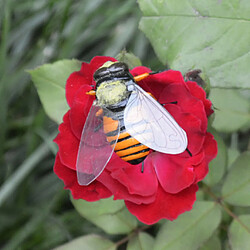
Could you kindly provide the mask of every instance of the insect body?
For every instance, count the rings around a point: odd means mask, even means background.
[[[96,85],[96,90],[87,94],[96,94],[96,99],[93,104],[89,113],[83,129],[77,159],[77,171],[78,181],[80,185],[88,185],[100,175],[114,152],[122,159],[132,164],[138,164],[144,160],[149,153],[150,149],[163,153],[174,154],[179,154],[186,150],[187,146],[187,137],[185,132],[163,106],[156,101],[153,97],[136,84],[136,82],[148,76],[148,73],[134,77],[129,73],[129,69],[125,63],[108,61],[94,73],[94,78]]]
[[[103,119],[103,124],[104,132],[107,138],[107,140],[114,149],[114,151],[119,157],[125,161],[129,162],[131,164],[138,164],[143,161],[148,154],[150,149],[131,136],[130,134],[126,132],[125,126],[120,127],[120,133],[118,136],[119,125],[123,123],[123,118],[120,119],[118,125],[118,122],[109,117],[104,116]],[[113,124],[110,127],[109,124]]]

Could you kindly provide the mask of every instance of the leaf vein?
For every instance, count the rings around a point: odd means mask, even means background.
[[[204,45],[200,48],[197,49],[196,47],[195,50],[192,50],[188,53],[186,53],[187,55],[199,53],[203,50],[208,47],[212,47],[210,46],[214,45],[222,39],[223,39],[224,34],[225,35],[233,28],[234,24],[233,24],[226,29],[225,30],[222,35],[221,33],[220,35],[220,32],[217,37],[213,40],[207,43],[209,44],[205,47],[204,46]]]
[[[197,222],[199,222],[205,217],[215,208],[216,204],[215,202],[212,207],[203,214],[192,224],[183,231],[182,232],[181,234],[175,236],[178,236],[170,242],[164,246],[164,249],[168,249],[166,248],[168,247],[173,244],[174,244],[176,240],[180,239],[183,235],[185,235],[187,231],[188,231],[194,227],[197,226],[195,225],[199,223]]]
[[[150,15],[146,16],[143,16],[143,18],[153,18],[157,19],[159,18],[176,17],[180,17],[184,18],[182,17],[191,18],[204,18],[215,19],[219,19],[232,20],[241,21],[241,22],[243,21],[250,22],[250,19],[234,17],[227,17],[211,16],[199,16],[195,15],[179,14],[169,14],[165,15],[161,15],[155,16],[156,15],[148,16]]]
[[[246,186],[250,183],[250,179],[246,179],[248,180],[241,185],[237,187],[239,188],[237,188],[230,192],[226,194],[221,198],[224,199],[229,197],[240,190]]]
[[[224,67],[226,65],[239,60],[240,59],[250,54],[250,51],[248,52],[236,57],[237,58],[233,58],[233,59],[229,61],[225,61],[225,62],[219,65],[215,66],[214,65],[211,69],[212,72],[212,70],[217,69],[223,66]]]
[[[173,44],[174,44],[177,39],[184,33],[186,29],[188,29],[189,26],[193,24],[189,23],[186,23],[188,24],[182,28],[179,32],[179,33],[176,34],[174,38],[171,42],[170,44],[169,42],[168,46],[167,44],[168,48]],[[173,57],[172,61],[174,61],[176,57],[178,54],[178,53]]]
[[[36,78],[38,78],[43,81],[47,81],[46,82],[51,84],[51,85],[60,89],[64,91],[65,89],[65,88],[56,82],[49,78],[44,75],[41,76],[37,75]],[[40,85],[41,84],[37,84],[35,83],[38,88]],[[65,83],[66,85],[66,82]]]

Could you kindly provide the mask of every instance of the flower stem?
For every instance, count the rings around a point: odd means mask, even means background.
[[[242,222],[236,214],[235,214],[227,207],[222,198],[216,196],[211,190],[209,186],[204,183],[203,184],[203,190],[215,200],[215,202],[219,204],[226,212],[227,213],[235,220],[249,233],[250,233],[250,229]]]
[[[137,235],[142,231],[144,231],[151,227],[153,225],[148,225],[138,228],[137,227],[134,231],[127,236],[121,239],[120,241],[116,242],[116,244],[117,248],[128,241],[133,237]]]

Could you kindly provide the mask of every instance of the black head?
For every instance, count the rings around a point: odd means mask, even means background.
[[[122,62],[114,62],[108,61],[102,66],[98,69],[96,71],[94,74],[94,79],[96,83],[96,87],[98,87],[102,82],[107,81],[126,80],[131,80],[131,77],[133,80],[133,78],[130,73],[127,64],[126,64]]]

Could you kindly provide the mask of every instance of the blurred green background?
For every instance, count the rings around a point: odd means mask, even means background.
[[[52,169],[57,148],[51,141],[57,130],[57,125],[47,117],[41,105],[35,88],[26,70],[35,68],[37,66],[64,58],[76,58],[86,62],[96,55],[116,56],[121,50],[125,49],[132,52],[142,60],[144,64],[157,69],[162,66],[157,59],[148,41],[138,28],[138,24],[141,14],[135,0],[124,1],[120,0],[86,0],[82,1],[66,0],[41,0],[37,1],[27,0],[19,0],[6,1],[2,0],[0,4],[0,129],[0,161],[1,165],[0,178],[0,248],[7,249],[50,249],[83,234],[98,232],[101,236],[102,231],[80,217],[70,203],[67,191],[63,190],[63,183],[54,174]]]

